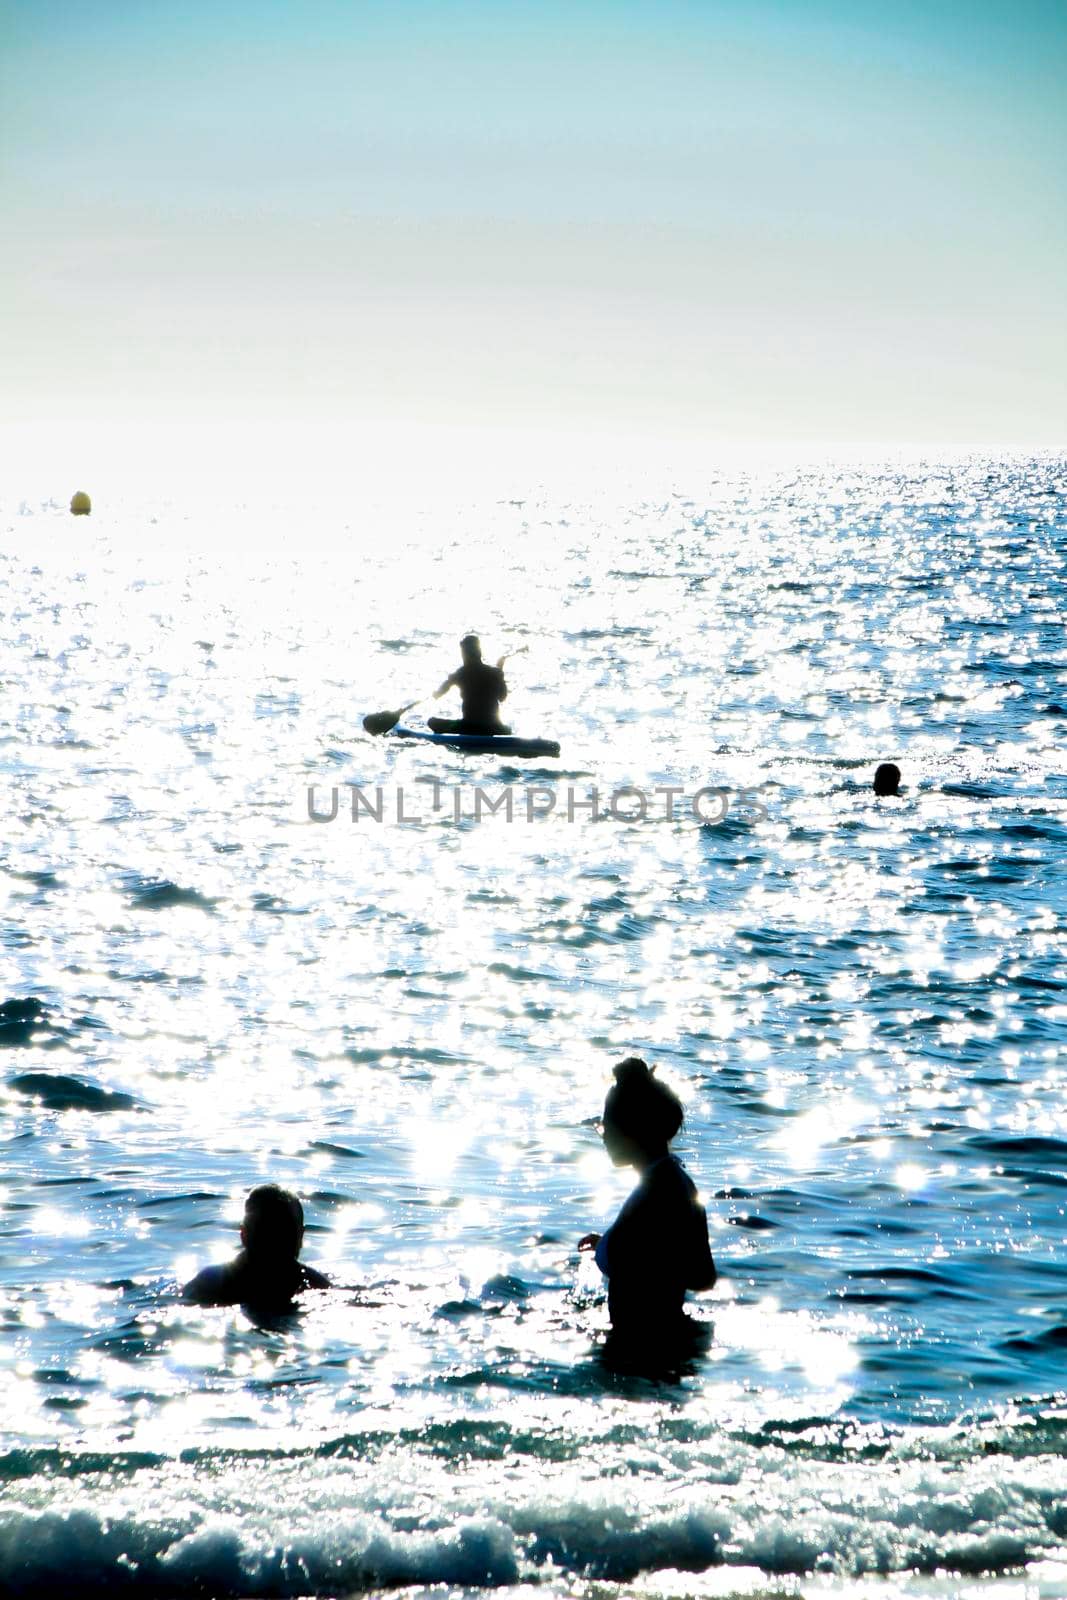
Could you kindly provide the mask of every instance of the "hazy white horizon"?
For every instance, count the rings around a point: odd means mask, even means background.
[[[402,423],[368,426],[348,421],[327,425],[268,423],[235,427],[198,424],[0,424],[0,442],[8,491],[32,505],[35,500],[65,508],[75,489],[90,492],[96,523],[118,508],[181,514],[223,503],[283,515],[316,508],[334,519],[391,503],[396,514],[517,497],[521,499],[616,496],[620,504],[633,494],[713,493],[713,485],[833,464],[843,469],[966,465],[977,457],[1029,459],[1064,453],[1050,447],[962,445],[944,440],[892,442],[698,439],[611,430],[566,432],[494,426]]]

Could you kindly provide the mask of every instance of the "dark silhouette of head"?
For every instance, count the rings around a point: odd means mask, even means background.
[[[899,787],[901,775],[899,767],[895,764],[887,762],[879,765],[874,775],[873,786],[874,793],[879,796],[894,796],[899,794]]]
[[[479,637],[473,634],[469,634],[460,641],[461,654],[466,662],[480,662],[482,658],[480,641]]]
[[[684,1113],[677,1095],[654,1076],[655,1069],[639,1058],[629,1057],[613,1067],[614,1084],[606,1097],[603,1119],[603,1137],[609,1154],[616,1165],[638,1164],[652,1156],[665,1153],[668,1144],[681,1128]]]
[[[304,1231],[303,1209],[298,1197],[274,1184],[264,1184],[252,1190],[246,1200],[241,1233],[242,1243],[249,1257],[259,1262],[295,1261],[299,1255]]]

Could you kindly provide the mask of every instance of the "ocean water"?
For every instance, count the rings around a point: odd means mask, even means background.
[[[1067,1594],[1067,905],[1062,872],[1067,788],[1067,460],[1045,457],[725,469],[576,492],[531,478],[508,495],[351,505],[112,494],[84,520],[8,478],[0,518],[4,920],[2,999],[39,999],[38,1016],[0,1018],[0,1589],[4,1594],[620,1596],[1059,1596]],[[706,1200],[721,1282],[693,1308],[710,1326],[707,1353],[669,1376],[619,1374],[601,1358],[606,1318],[598,1275],[574,1243],[612,1218],[633,1176],[610,1168],[595,1127],[613,1061],[636,1050],[657,1062],[687,1104],[679,1150]],[[361,716],[428,693],[455,664],[457,638],[473,626],[508,663],[514,729],[560,740],[559,762],[502,761],[367,737]],[[300,1192],[308,1219],[304,1254],[337,1282],[273,1324],[180,1303],[176,1284],[234,1249],[243,1193],[270,1178]],[[869,781],[883,758],[902,766],[903,796],[876,801]]]

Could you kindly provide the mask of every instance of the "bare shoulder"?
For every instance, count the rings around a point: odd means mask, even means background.
[[[235,1303],[237,1295],[235,1270],[232,1263],[204,1267],[182,1290],[182,1298],[189,1303],[203,1305],[223,1305]]]

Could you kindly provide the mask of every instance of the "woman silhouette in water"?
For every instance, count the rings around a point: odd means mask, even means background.
[[[686,1290],[707,1290],[715,1285],[717,1275],[708,1240],[707,1219],[692,1179],[668,1147],[684,1121],[681,1103],[671,1089],[658,1080],[644,1061],[631,1056],[613,1068],[615,1081],[606,1098],[602,1125],[603,1141],[615,1166],[633,1165],[641,1179],[604,1235],[589,1233],[579,1241],[578,1251],[594,1250],[596,1263],[607,1278],[609,1310],[614,1338],[645,1346],[677,1345],[694,1327],[683,1310]]]

